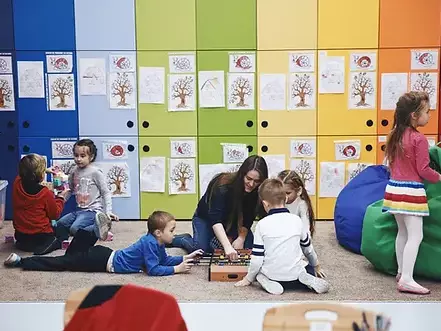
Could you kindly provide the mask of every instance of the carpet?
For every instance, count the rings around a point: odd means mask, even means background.
[[[153,288],[173,294],[181,302],[232,302],[270,301],[321,300],[354,301],[435,301],[441,299],[441,283],[428,280],[420,280],[422,285],[431,289],[432,294],[425,296],[397,293],[394,277],[382,274],[376,271],[364,257],[352,253],[339,246],[336,240],[333,222],[318,222],[316,233],[313,242],[322,266],[331,285],[329,293],[319,295],[309,291],[287,292],[280,296],[274,296],[265,292],[257,285],[241,288],[234,288],[234,283],[208,282],[208,266],[194,266],[190,273],[163,277],[151,277],[141,274],[120,275],[101,273],[45,272],[23,271],[19,269],[6,269],[3,265],[4,260],[14,249],[13,244],[4,244],[4,235],[13,233],[12,222],[5,222],[4,228],[0,230],[0,280],[0,301],[64,301],[70,292],[76,289],[101,284],[126,284],[130,283]],[[113,224],[114,241],[98,243],[116,249],[127,247],[146,232],[146,222],[118,222]],[[177,233],[191,232],[191,222],[178,222]],[[184,255],[184,250],[173,248],[168,250],[171,255]],[[62,255],[65,251],[59,250],[49,255]],[[29,256],[29,253],[22,253],[22,256]]]

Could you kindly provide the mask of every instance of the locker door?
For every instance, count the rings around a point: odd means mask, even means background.
[[[138,61],[138,70],[142,67],[161,67],[165,69],[164,86],[164,104],[138,103],[139,110],[138,114],[139,122],[139,136],[169,136],[173,135],[180,136],[195,136],[197,133],[197,115],[196,110],[192,111],[169,111],[169,104],[168,102],[169,90],[168,74],[170,73],[169,62],[169,58],[174,52],[137,51]],[[197,87],[196,73],[192,73],[195,83],[194,87]],[[140,73],[138,71],[138,76],[143,80]],[[195,98],[198,97],[196,92]],[[138,102],[142,101],[139,98]],[[140,83],[142,87],[143,82]]]
[[[274,0],[270,1],[262,0],[257,0],[257,43],[258,50],[304,49],[317,49],[317,1],[289,0]],[[302,33],[297,32],[302,31]]]
[[[91,89],[95,83],[92,79],[83,79],[78,82],[78,95],[79,103],[78,110],[80,135],[92,135],[96,136],[115,135],[134,136],[138,135],[137,98],[136,59],[136,52],[120,51],[82,51],[77,53],[78,64],[77,69],[77,77],[92,75],[97,75],[97,81],[104,82],[105,85],[98,95],[89,95],[99,90]],[[118,56],[114,59],[131,59],[136,63],[131,64],[133,68],[133,72],[121,73],[110,72],[111,62],[111,56]],[[99,59],[106,62],[104,72],[99,68],[95,67],[90,61],[91,58]],[[126,104],[119,105],[123,96]],[[127,85],[127,89],[122,88]]]
[[[113,212],[117,214],[122,220],[139,220],[140,216],[140,212],[139,195],[140,191],[139,186],[139,176],[138,137],[99,137],[93,136],[88,138],[93,140],[98,150],[98,154],[96,160],[96,166],[100,167],[103,171],[109,184],[109,188],[112,193],[112,200]],[[107,150],[111,145],[118,146],[118,143],[124,143],[121,145],[128,148],[125,150],[126,158],[118,159],[109,159],[109,154]],[[124,170],[130,170],[128,177]]]
[[[64,110],[64,107],[59,110],[48,111],[51,100],[50,96],[54,96],[53,92],[49,90],[47,72],[46,53],[42,51],[28,52],[30,51],[17,51],[17,61],[32,61],[43,62],[44,78],[44,91],[45,98],[17,98],[17,108],[21,110],[18,112],[19,132],[20,136],[25,136],[44,137],[49,136],[56,137],[71,136],[78,137],[77,91],[76,58],[75,53],[71,53],[73,62],[72,71],[74,81],[72,90],[67,90],[65,95],[69,95],[70,105],[66,101],[66,105],[73,106],[75,110]],[[56,108],[59,97],[52,99]]]
[[[240,136],[256,135],[256,117],[257,98],[255,92],[253,101],[254,109],[238,110],[239,109],[228,110],[228,80],[229,64],[230,56],[228,51],[197,51],[197,65],[198,71],[224,71],[225,75],[225,107],[213,108],[201,108],[198,102],[198,134],[201,136],[217,136],[242,135]],[[254,86],[251,88],[255,90],[257,78],[254,73]]]
[[[10,135],[0,134],[0,150],[5,161],[0,163],[0,180],[8,180],[8,186],[6,192],[5,220],[12,220],[12,189],[15,178],[18,174],[18,139],[16,135]]]
[[[424,5],[416,0],[380,0],[380,35],[379,48],[386,48],[424,47],[440,47],[440,19],[441,3],[437,0],[425,0]]]
[[[9,50],[14,49],[14,30],[13,13],[13,9],[12,0],[3,0],[2,3],[2,7],[0,13],[0,31],[3,31],[0,35],[0,50]]]
[[[137,44],[137,50],[196,50],[196,9],[195,0],[183,0],[179,1],[171,0],[150,0],[146,1],[136,1],[136,22]]]
[[[135,37],[135,21],[134,0],[127,0],[122,5],[120,0],[97,0],[93,1],[83,0],[75,0],[75,16],[76,50],[136,50]],[[103,8],[105,8],[105,14],[103,14]]]
[[[344,136],[334,136],[330,137],[318,137],[318,144],[317,153],[318,157],[317,172],[317,190],[317,219],[333,220],[334,216],[334,210],[336,198],[349,179],[361,171],[365,165],[369,165],[376,164],[377,152],[376,153],[377,140],[377,136],[354,136],[350,137]],[[359,159],[347,159],[354,151],[358,151]],[[345,155],[347,160],[337,159],[337,155]],[[343,176],[344,181],[340,180]]]
[[[15,59],[15,52],[11,50],[6,50],[3,53],[0,49],[0,83],[3,88],[1,95],[2,95],[3,106],[7,108],[1,108],[0,113],[0,135],[7,135],[16,136],[18,135],[17,122],[17,99],[18,95],[17,84],[17,71]]]
[[[354,0],[350,1],[342,0],[318,0],[318,49],[325,49],[363,48],[378,48],[379,0],[374,0],[369,1],[361,0]]]
[[[376,133],[376,120],[377,112],[376,108],[377,90],[367,88],[371,86],[376,86],[377,76],[377,69],[374,71],[351,71],[351,62],[355,58],[378,52],[374,50],[332,50],[330,51],[325,51],[327,56],[335,56],[344,57],[345,65],[345,75],[344,80],[345,88],[345,92],[341,94],[318,94],[318,135],[372,135]],[[366,73],[366,78],[360,80],[370,93],[366,91],[365,98],[366,106],[356,107],[357,100],[362,100],[360,96],[349,101],[353,83],[355,84],[355,79]],[[351,81],[351,76],[355,78]],[[318,87],[319,89],[319,82],[317,82]],[[319,50],[319,58],[321,52]]]
[[[196,0],[196,6],[197,50],[225,49],[256,49],[256,0],[243,0],[239,1],[233,0],[225,0],[221,1],[213,0]]]
[[[13,4],[14,20],[15,48],[21,51],[37,51],[41,50],[62,51],[71,51],[75,50],[75,30],[74,7],[74,0],[66,0],[62,1],[54,0],[43,0],[39,1],[29,0],[14,0]]]
[[[141,219],[146,220],[153,211],[158,210],[166,210],[176,217],[175,218],[180,220],[185,219],[191,219],[197,206],[198,200],[197,188],[198,178],[198,157],[195,158],[195,169],[192,177],[196,186],[196,194],[179,194],[169,195],[169,162],[171,153],[170,151],[171,139],[180,139],[172,137],[139,137],[139,143],[140,163],[143,163],[143,158],[150,157],[165,157],[165,192],[161,193],[145,192],[141,192]],[[144,168],[140,167],[140,176],[144,172]]]
[[[379,49],[379,62],[378,91],[386,90],[387,93],[382,96],[380,91],[378,94],[378,134],[386,135],[392,130],[395,106],[400,95],[405,91],[415,90],[415,83],[421,91],[421,86],[426,86],[428,91],[433,97],[438,90],[439,82],[439,63],[435,64],[438,69],[429,69],[424,65],[420,65],[420,69],[416,69],[412,70],[412,62],[417,62],[419,56],[424,55],[427,51],[439,53],[439,49],[421,50],[416,49],[416,52],[409,48],[407,49]],[[433,107],[431,113],[431,118],[428,124],[424,127],[419,129],[422,133],[434,135],[438,133],[438,121],[439,117],[438,112],[439,107],[437,99],[432,98]],[[394,94],[389,91],[400,91]],[[403,86],[399,90],[397,86]]]
[[[310,59],[314,59],[313,68],[315,72],[307,73],[290,73],[290,60],[294,56],[301,56],[288,51],[259,51],[257,56],[258,64],[258,76],[257,80],[258,102],[259,107],[258,116],[258,134],[265,136],[289,136],[294,134],[299,135],[316,135],[317,108],[316,95],[316,52],[314,51],[301,51],[312,55]],[[262,95],[261,91],[266,89],[262,84],[261,77],[266,74],[281,74],[285,75],[285,89],[286,102],[283,110],[263,110],[268,109],[262,99]],[[296,97],[290,102],[293,84],[298,87],[301,86],[304,92],[308,89],[312,89],[312,93],[304,98],[304,106],[299,106],[300,98]],[[303,83],[305,76],[308,80]],[[266,81],[271,84],[271,80]],[[298,94],[295,89],[295,94]]]

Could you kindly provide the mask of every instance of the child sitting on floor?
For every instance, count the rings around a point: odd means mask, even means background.
[[[176,225],[176,221],[172,215],[163,211],[155,211],[149,218],[147,223],[148,233],[140,238],[137,242],[124,249],[114,251],[107,247],[98,245],[94,246],[97,240],[93,233],[80,229],[76,233],[64,256],[50,257],[35,256],[26,258],[22,258],[13,252],[3,263],[8,267],[18,267],[24,270],[53,271],[105,272],[122,274],[127,273],[137,273],[145,271],[151,276],[163,276],[187,272],[191,269],[193,258],[204,253],[199,249],[188,255],[182,256],[168,256],[165,249],[165,244],[172,242]]]
[[[256,279],[266,291],[272,294],[282,294],[285,289],[293,289],[305,286],[312,289],[318,293],[326,293],[329,289],[329,283],[322,279],[326,276],[320,269],[316,253],[311,243],[311,238],[299,217],[289,212],[285,205],[286,195],[283,182],[278,179],[266,179],[259,188],[259,196],[268,215],[259,221],[255,229],[252,255],[247,275],[244,279],[235,284],[235,286],[248,286]],[[305,267],[302,250],[309,262],[309,266]]]

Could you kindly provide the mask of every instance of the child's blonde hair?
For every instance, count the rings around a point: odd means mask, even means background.
[[[258,190],[260,200],[268,202],[271,206],[281,205],[285,205],[286,196],[286,192],[283,184],[281,180],[274,178],[270,178],[265,180],[260,186]]]
[[[163,211],[154,211],[149,217],[147,221],[147,223],[148,233],[152,234],[157,230],[163,231],[168,223],[171,221],[175,220],[174,216],[171,214],[167,212]]]
[[[36,154],[27,154],[20,160],[19,165],[19,175],[22,180],[26,182],[40,183],[43,181],[46,170],[46,162],[44,158],[40,155]]]
[[[298,192],[301,190],[300,198],[306,202],[308,210],[311,238],[315,231],[315,217],[313,208],[311,200],[305,187],[304,181],[302,179],[298,174],[298,173],[292,170],[284,170],[278,174],[278,178],[280,179],[282,183],[291,187],[294,192],[298,195]]]

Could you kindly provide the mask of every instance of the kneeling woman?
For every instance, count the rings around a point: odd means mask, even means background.
[[[262,182],[268,178],[268,169],[264,158],[254,155],[247,158],[235,173],[221,173],[214,177],[210,182],[205,193],[199,202],[192,221],[193,231],[193,237],[189,234],[176,235],[171,246],[182,248],[190,253],[198,249],[209,252],[216,248],[223,248],[230,259],[237,259],[237,249],[252,248],[253,242],[253,236],[251,228],[256,217],[264,215],[264,211],[258,197],[257,189]]]

